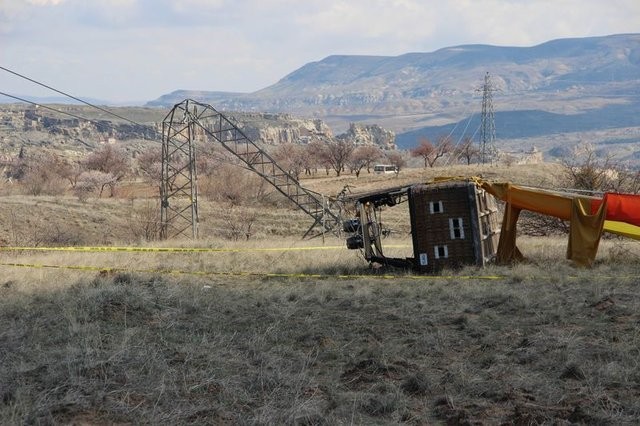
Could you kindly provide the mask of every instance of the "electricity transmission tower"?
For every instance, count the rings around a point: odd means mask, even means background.
[[[197,128],[191,114],[198,114],[195,105],[191,112],[188,106],[181,109],[173,108],[165,118],[163,124],[162,166],[161,197],[161,238],[175,237],[180,236],[198,238],[198,207],[195,141],[198,137]]]
[[[488,161],[492,163],[497,154],[497,149],[495,145],[496,134],[494,110],[493,106],[492,93],[495,89],[492,84],[489,73],[487,72],[484,78],[484,83],[481,89],[483,94],[482,103],[481,123],[480,142],[480,149],[481,161],[483,165]]]
[[[239,160],[243,166],[259,175],[303,211],[313,218],[314,222],[305,235],[310,234],[313,228],[320,227],[322,233],[327,232],[339,233],[341,219],[332,200],[327,200],[323,195],[305,188],[292,176],[278,165],[272,157],[243,133],[232,121],[209,105],[188,99],[173,107],[163,121],[162,171],[161,196],[161,234],[162,238],[177,237],[198,238],[198,213],[196,159],[196,144],[201,145],[211,143],[219,144]]]

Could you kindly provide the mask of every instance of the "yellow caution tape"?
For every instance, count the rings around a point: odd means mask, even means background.
[[[120,273],[136,273],[178,275],[209,276],[240,277],[275,278],[302,278],[354,280],[359,279],[400,280],[423,280],[427,281],[444,280],[465,280],[488,281],[499,281],[511,278],[503,275],[401,275],[379,274],[334,274],[278,273],[234,272],[212,271],[191,271],[171,269],[137,269],[79,265],[59,265],[19,263],[0,263],[0,266],[34,268],[56,269],[100,272],[105,274]],[[548,276],[528,277],[537,280],[554,280],[558,277]],[[625,278],[638,278],[634,276],[616,277],[599,275],[598,278],[616,279]],[[567,279],[583,279],[578,276],[566,276]]]
[[[193,253],[224,252],[259,252],[282,251],[297,251],[328,250],[347,249],[346,246],[326,246],[304,247],[284,247],[262,248],[166,248],[144,247],[106,247],[92,246],[82,247],[78,246],[60,247],[18,247],[0,246],[0,251],[60,251],[83,252],[160,252]],[[411,247],[408,245],[386,245],[385,248],[406,248]]]
[[[394,280],[398,279],[417,280],[447,280],[451,279],[464,280],[502,280],[506,278],[505,276],[490,275],[482,276],[426,275],[394,275],[382,274],[378,275],[374,274],[338,274],[334,275],[324,274],[284,273],[229,272],[211,271],[191,271],[168,269],[153,270],[149,269],[134,269],[75,265],[58,265],[19,263],[0,263],[0,266],[15,267],[57,269],[88,271],[95,271],[103,273],[116,273],[121,272],[178,275],[213,276],[240,277],[285,278],[348,279],[373,279]]]

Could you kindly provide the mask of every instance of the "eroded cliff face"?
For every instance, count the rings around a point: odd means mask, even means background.
[[[68,114],[62,114],[45,108],[38,108],[22,104],[0,105],[0,153],[7,154],[16,153],[23,147],[40,149],[71,157],[93,150],[104,144],[112,144],[120,142],[127,142],[126,148],[136,150],[146,143],[157,143],[161,141],[162,129],[161,121],[153,121],[136,124],[119,120],[115,121],[107,118],[97,118],[88,114],[89,107],[67,106],[56,105],[52,107]],[[161,114],[155,113],[159,118]]]
[[[337,139],[349,141],[357,145],[374,145],[386,150],[396,149],[394,132],[375,124],[369,124],[351,123],[348,130],[342,134],[335,136],[329,126],[323,121],[319,119],[303,119],[294,117],[288,114],[250,113],[240,113],[232,116],[250,139],[261,142],[267,145],[276,145],[288,143],[298,143],[305,144],[317,141],[329,141]]]
[[[307,119],[297,118],[287,114],[253,113],[233,113],[232,117],[237,124],[244,132],[249,139],[269,145],[276,145],[288,143],[296,143],[305,144],[317,141],[323,141],[330,140],[334,137],[332,131],[326,123],[319,119]]]
[[[337,137],[339,139],[351,141],[357,145],[374,145],[386,150],[396,149],[395,138],[395,132],[383,128],[376,124],[370,125],[351,123],[346,133],[342,134]]]
[[[14,155],[23,147],[36,148],[60,153],[66,156],[76,156],[95,149],[104,144],[116,144],[133,153],[147,146],[159,145],[162,140],[162,121],[166,114],[166,110],[154,108],[119,108],[117,114],[123,117],[134,117],[135,124],[103,114],[99,117],[91,116],[91,107],[77,106],[56,106],[56,108],[77,116],[75,117],[54,112],[45,108],[36,108],[21,104],[0,106],[0,155]],[[375,145],[385,149],[395,149],[395,134],[376,125],[352,124],[346,133],[336,137],[329,126],[321,119],[305,119],[286,114],[232,112],[224,114],[242,130],[248,138],[258,143],[272,146],[290,143],[306,144],[318,141],[326,142],[338,139],[346,139],[358,145]],[[91,119],[82,120],[83,116]]]

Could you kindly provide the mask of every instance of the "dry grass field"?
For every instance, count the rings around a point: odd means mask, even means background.
[[[297,424],[637,424],[640,420],[640,248],[635,240],[604,239],[593,269],[577,269],[564,259],[566,237],[522,237],[519,244],[528,261],[509,267],[468,268],[444,271],[438,276],[416,276],[401,270],[371,270],[356,251],[345,250],[343,241],[333,238],[300,240],[309,220],[285,206],[259,210],[251,238],[235,241],[214,230],[226,227],[218,206],[203,204],[203,231],[208,233],[199,241],[144,242],[145,247],[207,247],[218,251],[190,253],[181,252],[0,251],[0,424]],[[134,235],[136,213],[147,201],[139,199],[109,199],[81,202],[69,197],[28,197],[8,195],[1,197],[0,235],[6,245],[137,245],[142,237]],[[363,189],[382,186],[379,177],[356,181],[345,176],[335,183],[323,177],[308,181],[308,186],[330,193],[349,183]],[[410,255],[407,232],[401,228],[388,239],[389,255]],[[390,186],[418,181],[428,176],[421,169],[390,180]],[[522,171],[520,183],[548,180],[549,171]],[[390,222],[401,222],[403,213],[389,211]],[[503,177],[516,182],[519,176]]]

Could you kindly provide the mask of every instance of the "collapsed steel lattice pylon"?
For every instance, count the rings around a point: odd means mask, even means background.
[[[322,232],[339,232],[341,223],[340,214],[333,211],[330,203],[335,201],[301,186],[297,180],[275,162],[273,158],[245,135],[243,131],[222,114],[209,105],[188,99],[174,106],[163,122],[162,171],[161,196],[161,233],[163,238],[182,236],[196,238],[198,233],[196,152],[195,145],[196,140],[200,139],[207,143],[211,142],[218,143],[242,162],[244,166],[261,176],[281,193],[315,220],[305,235],[306,236],[316,227],[320,227]]]

